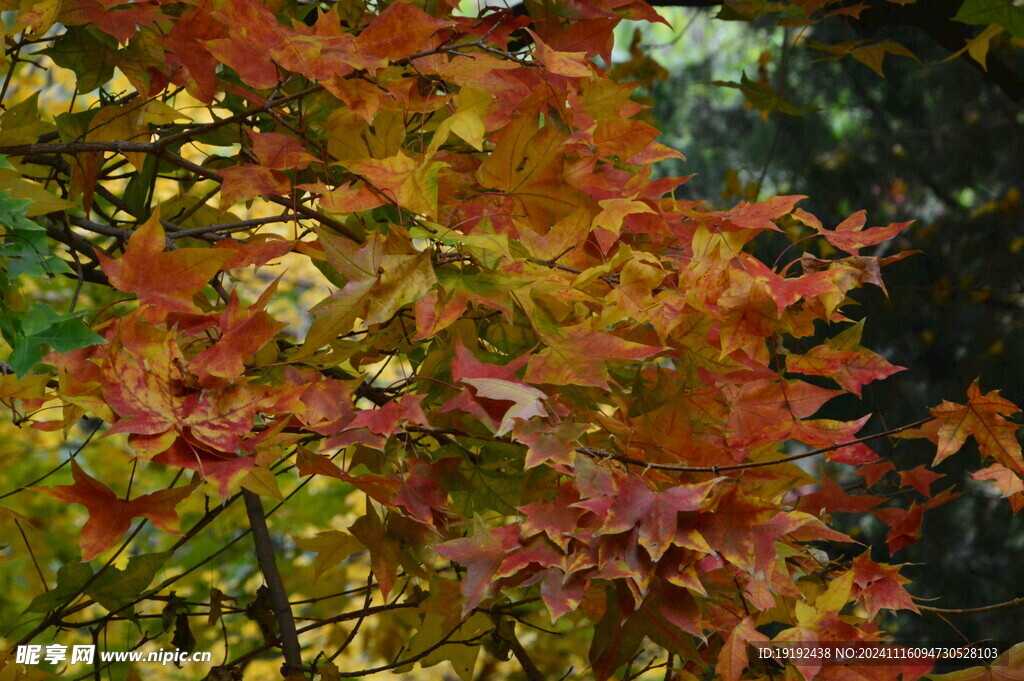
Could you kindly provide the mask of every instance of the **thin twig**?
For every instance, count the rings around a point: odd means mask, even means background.
[[[28,540],[27,536],[18,519],[19,518],[14,518],[14,522],[18,530],[29,553],[32,562],[45,590],[49,592],[47,581],[39,565],[34,552]]]
[[[372,587],[374,580],[372,571],[370,571],[367,578],[366,592],[362,610],[353,628],[342,644],[328,659],[331,663],[344,651],[345,651],[355,638],[362,624],[366,618],[366,614],[371,604],[373,592]]]
[[[282,215],[249,219],[240,221],[187,229],[182,229],[171,223],[163,221],[165,228],[174,228],[166,235],[171,239],[176,239],[188,237],[199,237],[221,232],[245,231],[253,227],[280,222],[291,222],[301,217],[294,213],[287,213]]]
[[[641,460],[616,454],[607,450],[584,447],[576,448],[577,452],[596,458],[606,458],[632,465],[640,466],[649,469],[691,473],[711,473],[716,475],[721,472],[749,469],[783,464],[837,450],[846,447],[893,435],[917,427],[934,420],[933,416],[912,423],[867,436],[794,455],[766,461],[730,465],[697,467],[681,465],[661,464]]]
[[[971,608],[943,608],[920,605],[916,607],[923,613],[942,615],[965,615],[990,612],[1004,609],[1008,609],[1024,605],[1024,597],[1019,597],[1011,600],[990,605]]]

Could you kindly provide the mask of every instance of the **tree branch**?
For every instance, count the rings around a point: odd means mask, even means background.
[[[545,676],[537,667],[530,657],[528,653],[519,641],[512,628],[510,628],[507,639],[514,656],[521,666],[529,681],[544,681]]]
[[[1011,600],[986,606],[982,606],[971,608],[962,608],[958,609],[934,607],[921,605],[917,606],[920,612],[939,615],[965,615],[983,613],[1016,607],[1024,605],[1024,597],[1019,597]]]
[[[20,156],[73,154],[95,152],[130,153],[134,152],[152,154],[161,158],[200,177],[222,183],[223,179],[221,175],[188,160],[166,149],[165,141],[145,142],[111,141],[113,142],[97,142],[43,143],[15,145],[0,147],[0,154],[8,156]],[[267,195],[266,200],[292,210],[304,217],[316,220],[356,243],[362,243],[363,239],[344,224],[312,208],[287,197]]]
[[[889,436],[918,427],[933,420],[933,416],[915,422],[853,440],[824,447],[799,454],[767,461],[730,465],[697,467],[681,465],[653,463],[616,454],[607,450],[583,447],[575,448],[577,452],[585,454],[594,458],[607,458],[624,463],[654,470],[661,470],[692,473],[711,473],[715,475],[721,472],[749,469],[783,464],[838,450],[842,448]]]
[[[288,595],[277,567],[272,543],[266,521],[266,517],[259,496],[248,490],[243,489],[242,493],[253,536],[257,560],[269,590],[280,632],[279,638],[285,661],[282,667],[282,676],[287,678],[292,674],[301,674],[305,672],[301,657],[301,650],[293,614],[290,607]]]

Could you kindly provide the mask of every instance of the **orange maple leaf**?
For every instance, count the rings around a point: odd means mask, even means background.
[[[729,634],[719,654],[716,671],[724,681],[739,681],[743,670],[750,666],[750,661],[748,655],[748,644],[759,642],[767,642],[769,638],[755,629],[756,617],[748,616],[737,624]]]
[[[116,260],[107,257],[101,252],[97,253],[101,267],[113,286],[124,292],[137,294],[141,302],[153,304],[172,311],[199,312],[191,297],[201,290],[232,255],[229,251],[206,248],[185,248],[164,252],[166,245],[165,232],[160,223],[159,211],[154,211],[150,218],[131,236],[123,255]]]
[[[973,436],[982,454],[993,459],[1024,477],[1024,461],[1020,444],[1016,437],[1017,425],[1007,421],[1005,417],[1016,413],[1019,409],[994,390],[982,396],[977,379],[968,388],[968,402],[965,406],[945,401],[930,411],[937,420],[921,431],[937,438],[938,450],[933,465],[940,462],[960,449],[968,436]]]
[[[106,434],[129,433],[132,447],[152,456],[169,448],[179,433],[186,433],[203,445],[222,452],[235,452],[252,428],[254,415],[259,411],[274,412],[303,390],[302,385],[281,391],[269,386],[240,382],[215,389],[193,390],[187,384],[191,377],[174,335],[127,318],[121,322],[118,338],[121,345],[108,353],[101,372],[102,389],[107,402],[120,419]],[[272,322],[258,320],[250,338],[241,341],[236,335],[246,333],[245,317],[232,319],[235,312],[230,309],[223,314],[230,321],[225,330],[228,347],[220,348],[215,344],[210,355],[200,354],[197,368],[204,383],[228,383],[224,376],[238,369],[237,362],[274,327]],[[272,325],[264,329],[264,322]]]
[[[584,323],[567,329],[565,335],[548,339],[548,346],[530,358],[524,379],[527,383],[559,385],[583,385],[599,387],[607,389],[609,376],[606,364],[608,360],[640,361],[662,351],[660,347],[645,345],[623,339],[610,333],[589,330]]]
[[[223,180],[221,192],[221,204],[224,208],[262,196],[278,194],[287,194],[290,188],[287,177],[280,171],[254,164],[245,164],[223,169],[221,173]]]
[[[136,517],[144,517],[152,521],[160,529],[177,534],[178,517],[174,507],[192,492],[196,485],[162,490],[129,500],[117,497],[111,489],[85,473],[73,459],[71,463],[74,484],[47,488],[31,488],[67,503],[78,503],[84,505],[89,512],[89,517],[82,530],[80,541],[83,562],[87,562],[113,546],[130,528],[131,520]]]
[[[299,140],[293,137],[279,133],[270,132],[264,133],[245,130],[253,144],[253,152],[262,166],[276,170],[303,170],[316,161],[315,157],[307,151]]]
[[[190,366],[204,387],[212,387],[226,383],[242,375],[245,370],[245,360],[265,345],[285,324],[275,320],[262,309],[276,290],[278,284],[276,280],[261,297],[257,303],[247,310],[243,308],[236,294],[232,292],[227,306],[220,319],[222,334],[217,342],[192,359]]]
[[[376,17],[360,34],[356,40],[358,51],[367,55],[394,61],[424,49],[435,33],[451,25],[450,22],[433,17],[414,5],[403,3],[396,3],[389,6]]]

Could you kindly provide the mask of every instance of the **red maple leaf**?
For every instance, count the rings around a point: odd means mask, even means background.
[[[819,222],[816,226],[820,234],[832,245],[853,255],[857,255],[860,249],[868,246],[875,245],[888,240],[911,225],[911,222],[893,223],[885,227],[873,227],[863,231],[866,220],[866,212],[862,210],[853,214],[837,226],[834,231],[825,230]]]
[[[855,513],[869,510],[884,502],[884,498],[867,494],[850,495],[839,485],[829,477],[823,477],[818,491],[799,498],[799,509],[816,516],[823,511],[830,513],[838,512]]]
[[[943,475],[930,470],[924,465],[920,465],[913,469],[908,471],[900,471],[899,476],[901,486],[911,486],[925,496],[930,496],[930,485],[937,480],[943,477]]]
[[[853,560],[854,582],[859,589],[859,595],[868,611],[869,618],[873,620],[880,609],[906,609],[919,612],[910,595],[902,586],[911,580],[899,575],[899,565],[885,565],[873,562],[865,552]]]
[[[252,469],[255,464],[255,458],[251,456],[240,456],[223,452],[216,452],[198,445],[180,436],[164,451],[153,457],[152,461],[158,464],[197,471],[203,479],[214,481],[222,498],[228,498],[230,491],[231,481]]]
[[[497,528],[488,528],[478,521],[472,536],[449,541],[436,547],[438,555],[463,565],[468,571],[461,581],[460,589],[463,597],[462,616],[467,614],[492,592],[494,586],[493,575],[508,553],[519,546],[519,525],[508,525]]]
[[[245,370],[245,361],[270,340],[285,324],[275,320],[262,309],[277,288],[276,281],[264,293],[256,304],[247,310],[243,308],[235,292],[232,292],[225,310],[220,316],[221,338],[190,361],[189,366],[204,387],[223,385],[240,376]]]
[[[716,478],[702,483],[676,486],[661,492],[654,491],[643,479],[629,475],[616,476],[614,496],[579,502],[575,505],[592,511],[605,518],[601,530],[605,534],[623,533],[639,525],[639,543],[646,549],[653,560],[659,560],[676,537],[679,512],[691,512],[700,509],[711,490],[720,480]]]

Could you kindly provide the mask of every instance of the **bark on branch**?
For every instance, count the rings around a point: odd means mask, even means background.
[[[277,567],[272,543],[266,521],[266,516],[259,496],[248,490],[243,490],[242,493],[254,541],[257,560],[269,591],[280,634],[279,638],[285,661],[282,667],[282,674],[286,679],[295,674],[304,674],[305,670],[301,658],[301,650],[293,614],[290,607],[288,595]]]

